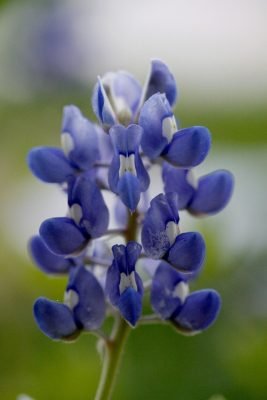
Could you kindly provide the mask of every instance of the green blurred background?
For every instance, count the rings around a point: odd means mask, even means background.
[[[181,126],[206,125],[214,135],[212,153],[197,174],[219,168],[229,169],[235,174],[236,186],[231,205],[220,215],[198,221],[182,214],[183,230],[198,229],[204,234],[207,244],[207,259],[204,272],[192,288],[214,287],[222,294],[223,308],[217,323],[208,331],[195,337],[182,337],[166,326],[143,326],[133,331],[126,348],[114,395],[115,400],[151,399],[160,400],[207,400],[214,395],[222,395],[228,400],[267,400],[267,267],[266,263],[267,211],[266,175],[267,165],[267,96],[266,23],[266,3],[261,1],[232,2],[192,1],[138,2],[134,4],[117,0],[84,2],[80,1],[0,1],[0,115],[1,139],[0,154],[1,198],[0,253],[1,283],[0,320],[0,399],[12,400],[24,392],[36,400],[74,400],[93,399],[100,373],[100,362],[96,349],[96,338],[90,335],[82,335],[75,344],[53,343],[37,329],[32,317],[32,304],[39,295],[61,300],[67,279],[47,277],[33,265],[27,255],[27,240],[37,229],[44,218],[64,214],[66,206],[56,188],[37,182],[29,173],[25,160],[30,147],[41,145],[59,145],[62,106],[76,103],[88,117],[93,119],[90,102],[90,94],[98,71],[121,68],[128,69],[144,81],[150,57],[158,57],[170,64],[182,93],[176,110]],[[140,37],[144,37],[143,46],[139,44]]]

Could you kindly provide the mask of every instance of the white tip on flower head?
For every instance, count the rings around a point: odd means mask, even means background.
[[[75,146],[72,136],[67,132],[63,132],[61,135],[61,145],[64,153],[67,158],[68,156],[72,150],[73,150]]]
[[[173,297],[176,297],[180,299],[183,304],[184,302],[187,297],[189,293],[189,288],[188,284],[183,281],[180,281],[176,286],[174,289],[173,293]]]
[[[164,118],[162,121],[162,134],[167,140],[169,144],[172,140],[173,136],[178,130],[175,118],[175,115]]]
[[[125,156],[120,154],[119,157],[120,157],[120,161],[119,176],[120,177],[124,175],[124,173],[129,172],[135,176],[137,175],[135,165],[135,158],[134,154],[132,154],[129,156]]]
[[[64,297],[64,304],[70,308],[72,310],[73,310],[75,306],[79,303],[79,297],[76,291],[75,291],[71,289],[67,291],[66,290]]]
[[[72,205],[69,210],[70,217],[74,220],[76,224],[79,224],[81,220],[83,215],[81,206],[78,204],[76,203]]]
[[[120,276],[120,280],[119,289],[121,295],[128,287],[132,287],[133,289],[137,291],[137,286],[135,277],[135,273],[133,270],[130,275],[126,275],[125,273],[121,273]]]
[[[179,225],[173,221],[169,221],[166,226],[166,233],[168,237],[170,244],[171,247],[173,243],[174,243],[176,238],[180,233]]]

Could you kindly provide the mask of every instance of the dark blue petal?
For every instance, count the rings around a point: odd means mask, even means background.
[[[91,179],[84,175],[77,178],[75,183],[68,198],[71,214],[78,225],[86,230],[86,231],[91,237],[96,238],[102,236],[106,232],[109,221],[109,212],[102,195],[98,187]]]
[[[142,296],[136,291],[132,288],[128,287],[122,294],[119,299],[117,306],[125,320],[129,322],[133,327],[135,326],[142,313]]]
[[[133,212],[136,210],[138,203],[140,199],[140,185],[139,181],[136,176],[129,172],[127,172],[123,174],[123,175],[119,180],[117,188],[117,192],[121,199],[124,204]]]
[[[39,236],[35,236],[30,239],[29,245],[29,250],[32,257],[34,261],[43,272],[50,274],[59,274],[68,273],[70,269],[74,264],[72,259],[57,255],[51,252],[45,244],[43,240]]]
[[[154,159],[159,156],[160,156],[168,144],[167,137],[163,135],[163,120],[169,117],[173,117],[173,113],[169,104],[165,96],[161,94],[157,93],[148,99],[144,104],[140,112],[139,123],[143,129],[143,133],[141,141],[141,145],[143,150],[146,155],[152,159]]]
[[[87,120],[76,106],[64,106],[62,126],[62,133],[61,137],[63,150],[67,158],[78,167],[85,170],[93,166],[93,165],[100,157],[98,146],[98,138],[96,129],[94,124]]]
[[[184,277],[175,270],[169,264],[165,262],[161,262],[158,267],[154,275],[152,283],[151,292],[151,303],[153,310],[157,313],[164,319],[169,319],[173,314],[183,303],[187,295],[188,288],[186,283]]]
[[[105,126],[109,127],[115,124],[116,122],[116,117],[112,108],[101,79],[99,78],[97,83],[94,88],[93,92],[92,101],[92,107],[95,114],[101,123]]]
[[[28,155],[28,163],[29,167],[34,175],[41,180],[48,183],[62,183],[66,181],[69,176],[74,174],[74,170],[65,156],[62,150],[57,148],[51,147],[38,147],[31,149]]]
[[[80,329],[93,330],[98,329],[102,324],[105,317],[105,302],[103,289],[93,274],[88,270],[81,266],[76,268],[71,274],[69,283],[67,287],[67,291],[72,290],[76,292],[78,296],[78,302],[73,309],[74,318],[77,325]]]
[[[72,220],[73,219],[62,217],[57,218],[51,218],[46,220],[41,224],[39,232],[41,237],[47,246],[53,253],[61,255],[69,255],[75,252],[81,251],[86,245],[90,237],[86,237]]]
[[[119,300],[120,294],[119,286],[120,282],[120,273],[119,268],[115,260],[114,260],[111,265],[108,269],[106,279],[106,283],[105,292],[111,303],[115,306],[116,306]]]
[[[145,101],[157,92],[165,93],[168,100],[171,106],[175,105],[177,94],[176,83],[173,75],[170,71],[166,64],[159,60],[152,60],[151,64],[151,68],[150,75],[148,79],[147,87],[145,89]]]
[[[182,272],[193,272],[199,270],[204,262],[205,254],[205,243],[203,237],[197,232],[187,232],[178,235],[174,243],[166,256],[166,260],[175,268],[176,268]]]
[[[190,174],[192,174],[192,171],[186,169],[182,169],[174,167],[168,163],[164,162],[162,172],[164,184],[164,188],[165,192],[176,192],[178,195],[179,210],[187,208],[188,205],[193,197],[195,192],[195,188],[194,188],[189,180]]]
[[[188,296],[183,306],[176,316],[173,319],[174,324],[183,331],[188,332],[198,332],[208,328],[216,319],[220,310],[221,302],[220,295],[214,290],[207,289],[194,292]]]
[[[49,300],[41,297],[37,299],[34,305],[34,316],[38,326],[43,333],[49,337],[53,339],[62,339],[67,338],[73,335],[77,330],[77,328],[73,318],[72,311],[64,304]]]
[[[150,178],[148,173],[145,167],[144,166],[143,162],[139,153],[136,153],[135,156],[135,166],[138,180],[140,184],[140,188],[141,192],[145,192],[148,188],[150,183]]]
[[[178,197],[176,193],[168,193],[165,195],[161,194],[155,197],[150,203],[150,207],[146,213],[143,224],[142,232],[141,234],[142,242],[146,255],[152,258],[159,258],[163,257],[170,247],[171,244],[166,229],[167,223],[171,221],[178,224],[179,220],[178,209]]]
[[[206,214],[211,215],[219,212],[226,206],[230,199],[233,191],[234,181],[233,175],[229,172],[225,170],[219,170],[211,173],[200,178],[198,182],[198,187],[192,201],[189,206],[189,209],[192,214],[201,215]]]
[[[138,243],[134,241],[129,241],[126,246],[122,245],[114,245],[112,248],[113,253],[114,257],[114,260],[118,267],[120,273],[123,272],[128,275],[129,274],[133,271],[135,270],[135,265],[140,255],[142,248],[142,246]]]
[[[190,168],[199,165],[206,157],[209,151],[211,143],[211,138],[209,130],[207,128],[200,126],[195,126],[188,128],[182,129],[175,133],[172,140],[165,150],[163,154],[167,161],[171,162],[174,165],[185,168]]]

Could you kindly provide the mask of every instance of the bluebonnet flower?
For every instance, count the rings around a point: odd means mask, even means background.
[[[130,326],[135,327],[142,318],[142,306],[144,290],[151,290],[151,307],[162,319],[170,321],[180,332],[193,333],[206,329],[215,320],[220,308],[220,297],[214,290],[204,290],[188,293],[188,282],[199,274],[205,258],[205,241],[199,232],[180,232],[180,219],[179,210],[184,209],[195,215],[212,214],[221,210],[230,201],[233,185],[233,177],[229,172],[221,170],[202,177],[197,182],[193,177],[192,168],[204,160],[210,148],[210,134],[207,128],[197,126],[179,130],[172,109],[176,102],[177,92],[175,80],[167,66],[159,60],[153,60],[149,74],[143,89],[133,76],[123,71],[109,73],[98,79],[93,95],[93,109],[101,125],[88,121],[75,106],[64,107],[61,138],[62,149],[51,147],[34,148],[29,154],[28,162],[33,174],[43,181],[65,184],[68,207],[68,216],[47,219],[40,226],[39,235],[32,238],[29,245],[30,252],[35,262],[43,272],[54,275],[69,274],[69,281],[64,302],[60,303],[39,297],[34,306],[34,313],[37,324],[46,335],[54,339],[72,339],[82,331],[100,330],[105,317],[106,304],[111,315],[125,319]],[[155,196],[149,203],[150,169],[155,162],[162,166],[162,160],[166,161],[162,169],[165,193]],[[108,230],[113,203],[106,205],[102,191],[116,193],[115,217],[120,228]],[[114,340],[111,333],[106,342]],[[113,245],[111,254],[108,237]],[[137,240],[140,232],[142,245]],[[146,274],[150,279],[144,280]]]
[[[106,285],[106,292],[111,304],[118,308],[123,317],[134,327],[141,315],[142,309],[143,285],[140,277],[135,270],[135,265],[141,252],[141,245],[133,241],[129,241],[126,246],[122,245],[116,245],[112,247],[114,258],[112,264],[107,272]]]
[[[135,122],[143,102],[157,92],[165,93],[171,105],[175,103],[177,95],[176,84],[173,76],[166,64],[159,60],[152,60],[150,70],[143,91],[140,85],[132,75],[124,71],[119,71],[116,73],[108,73],[101,78],[99,77],[94,89],[92,100],[93,109],[101,124],[108,129],[115,124],[122,123],[126,125]]]
[[[179,225],[178,202],[178,194],[171,192],[165,195],[161,194],[157,196],[151,201],[150,206],[145,216],[142,229],[142,243],[147,256],[156,259],[165,259],[174,267],[183,272],[191,273],[199,270],[203,263],[205,255],[205,243],[201,235],[197,232],[192,232],[180,233]]]
[[[140,199],[140,194],[148,189],[150,181],[149,176],[144,166],[139,153],[139,146],[142,134],[142,129],[137,125],[132,124],[126,128],[121,125],[114,125],[110,130],[110,134],[114,148],[114,156],[109,169],[109,181],[110,189],[119,195],[122,201],[131,211],[135,210]]]
[[[57,183],[61,184],[68,181],[69,178],[89,169],[93,167],[94,164],[100,157],[98,146],[98,128],[91,122],[85,118],[77,107],[72,105],[64,107],[63,114],[61,139],[62,145],[62,149],[46,146],[33,148],[29,153],[28,158],[28,165],[35,176],[41,180],[48,183]]]
[[[176,120],[169,103],[165,94],[156,93],[146,101],[141,110],[139,119],[139,123],[142,127],[144,131],[142,138],[141,145],[144,152],[147,156],[153,160],[160,156],[176,166],[186,168],[190,168],[199,164],[203,161],[209,152],[211,141],[209,132],[207,128],[200,126],[195,126],[188,128],[178,130]]]
[[[48,336],[53,339],[71,339],[79,334],[81,330],[86,330],[90,331],[99,329],[102,324],[105,317],[105,302],[103,290],[100,284],[91,272],[82,266],[75,269],[71,272],[69,281],[65,295],[64,303],[56,302],[42,297],[37,299],[34,305],[34,315],[37,323],[41,330]]]
[[[219,294],[215,290],[207,289],[193,292],[189,295],[189,289],[186,278],[165,262],[161,262],[157,269],[153,278],[151,293],[151,302],[153,310],[163,319],[171,321],[180,332],[188,334],[194,334],[208,328],[215,320],[219,312],[221,303]]]
[[[70,217],[58,217],[45,220],[40,227],[40,235],[43,240],[49,249],[56,254],[63,255],[70,255],[74,253],[81,252],[88,244],[91,238],[97,238],[103,235],[107,229],[109,221],[109,213],[100,190],[94,182],[86,176],[80,176],[75,183],[70,191],[68,200]]]
[[[179,196],[179,209],[187,209],[192,214],[197,216],[210,215],[217,213],[223,209],[228,203],[232,195],[234,182],[233,176],[229,171],[223,170],[218,170],[203,176],[197,180],[195,177],[192,170],[176,168],[164,162],[162,171],[164,184],[165,192],[176,192]]]

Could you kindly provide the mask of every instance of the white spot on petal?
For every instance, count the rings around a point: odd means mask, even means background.
[[[178,131],[176,122],[174,114],[172,117],[167,117],[163,119],[162,124],[162,134],[167,140],[169,144],[172,140],[174,134]]]
[[[64,297],[64,304],[70,308],[72,310],[79,302],[79,297],[76,291],[69,289],[71,290],[66,291]]]
[[[168,237],[170,244],[171,247],[173,243],[174,243],[176,238],[180,233],[179,225],[173,221],[169,221],[166,226],[166,233]]]
[[[180,299],[183,304],[185,300],[189,293],[189,288],[188,284],[183,281],[182,281],[178,283],[174,289],[173,293],[173,297],[176,297]]]
[[[69,211],[70,217],[74,220],[77,225],[79,224],[83,215],[81,206],[78,204],[76,203],[72,205]]]
[[[137,291],[137,286],[135,277],[135,273],[133,270],[130,275],[126,275],[125,273],[121,273],[120,276],[120,280],[119,289],[121,295],[128,287],[132,287],[133,289]]]
[[[189,184],[195,189],[199,188],[198,187],[198,181],[193,171],[194,170],[189,170],[186,176],[186,179]]]
[[[136,155],[132,154],[129,156],[125,156],[121,154],[119,156],[120,160],[119,177],[123,176],[125,174],[123,173],[129,172],[135,176],[137,175],[135,165],[135,156]]]
[[[61,135],[61,145],[64,153],[67,158],[68,156],[72,150],[73,150],[75,146],[72,136],[67,132],[63,132]]]

